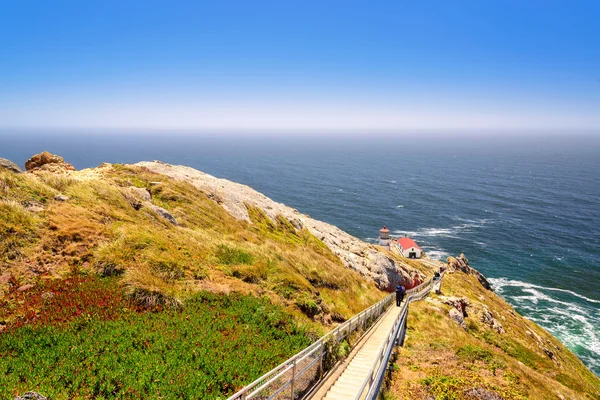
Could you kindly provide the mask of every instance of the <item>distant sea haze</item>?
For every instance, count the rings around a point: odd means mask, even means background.
[[[375,241],[380,228],[385,224],[397,235],[407,234],[415,239],[429,256],[443,260],[449,255],[465,254],[472,265],[486,275],[496,290],[523,315],[543,326],[575,352],[596,374],[600,375],[600,143],[598,136],[574,137],[570,135],[521,139],[515,136],[485,140],[447,136],[428,141],[417,135],[358,136],[261,138],[255,137],[174,135],[84,134],[79,135],[36,132],[16,134],[0,132],[0,156],[21,164],[32,154],[45,150],[61,155],[78,169],[96,166],[103,162],[126,163],[156,159],[170,163],[187,165],[213,175],[249,185],[273,199],[298,209],[314,218],[329,222],[364,240]]]

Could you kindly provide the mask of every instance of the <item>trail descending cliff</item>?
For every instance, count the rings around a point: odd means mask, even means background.
[[[34,390],[54,398],[108,398],[141,397],[222,398],[232,394],[342,322],[385,297],[389,287],[399,281],[411,287],[431,276],[440,265],[430,261],[409,260],[357,239],[335,227],[272,200],[246,186],[219,179],[187,167],[147,161],[134,165],[103,164],[97,168],[77,171],[60,157],[44,152],[27,160],[25,172],[9,161],[0,159],[0,398],[9,398]],[[494,293],[482,287],[486,279],[465,265],[446,277],[441,296],[411,309],[407,347],[401,351],[397,363],[401,375],[393,375],[389,392],[403,398],[466,398],[484,390],[502,398],[599,398],[600,382],[570,351],[532,322],[523,319]]]
[[[386,394],[388,398],[405,399],[435,398],[444,399],[600,399],[600,380],[579,359],[554,337],[533,322],[521,316],[505,301],[488,288],[485,278],[468,264],[466,257],[448,257],[448,269],[439,295],[433,294],[423,302],[415,304],[410,308],[408,318],[409,324],[405,345],[398,350]]]

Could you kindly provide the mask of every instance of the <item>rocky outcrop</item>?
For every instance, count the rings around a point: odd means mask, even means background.
[[[0,158],[0,169],[5,169],[16,173],[20,173],[22,172],[18,165],[9,160],[4,158]]]
[[[448,268],[450,272],[459,271],[476,276],[479,282],[488,290],[492,290],[490,283],[487,280],[484,275],[475,269],[469,266],[468,260],[464,254],[460,254],[460,256],[456,258],[454,257],[448,257],[447,260]]]
[[[394,260],[378,250],[373,246],[327,223],[313,219],[297,210],[275,201],[247,186],[209,175],[189,167],[166,164],[158,161],[152,162],[141,162],[136,165],[146,168],[150,171],[188,182],[203,192],[210,198],[219,204],[230,214],[237,219],[250,221],[247,205],[259,208],[270,218],[274,220],[279,216],[284,216],[297,230],[305,228],[326,245],[340,258],[344,265],[374,280],[379,288],[391,290],[397,282],[409,288],[414,286],[424,279],[417,271],[411,271],[399,267]]]
[[[57,155],[52,154],[48,152],[43,152],[33,156],[25,162],[25,167],[27,171],[35,171],[40,170],[47,171],[55,173],[59,173],[69,171],[74,171],[75,169],[72,164],[65,162],[63,158]]]
[[[467,307],[471,305],[466,297],[458,298],[460,297],[449,297],[441,296],[442,303],[452,306],[457,310],[460,312],[463,317],[467,317],[468,315],[467,311]]]
[[[489,309],[486,305],[478,303],[473,304],[465,297],[453,297],[440,296],[441,302],[451,306],[460,313],[463,318],[469,317],[469,314],[466,309],[469,308],[471,313],[476,317],[479,316],[480,321],[484,323],[500,334],[504,334],[505,331],[501,323],[495,318],[493,316]]]
[[[493,329],[500,334],[504,334],[506,332],[505,331],[501,323],[496,319],[493,316],[489,310],[487,306],[483,305],[483,311],[481,317],[481,321],[486,324],[490,326]]]
[[[464,329],[466,330],[467,327],[464,318],[463,314],[458,310],[455,308],[451,308],[449,312],[449,317],[460,326]]]
[[[536,344],[544,353],[547,357],[556,362],[558,362],[557,352],[560,351],[560,347],[553,345],[549,340],[545,340],[535,332],[526,329],[526,334],[535,340]]]

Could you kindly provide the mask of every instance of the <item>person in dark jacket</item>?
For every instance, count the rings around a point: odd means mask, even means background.
[[[396,305],[399,307],[403,299],[405,294],[405,290],[403,286],[398,285],[395,292],[396,294]]]

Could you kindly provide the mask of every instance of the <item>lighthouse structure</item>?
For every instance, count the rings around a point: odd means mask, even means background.
[[[389,229],[385,226],[380,230],[379,245],[384,247],[388,249],[389,251],[390,245],[390,238],[389,233],[390,233]]]

